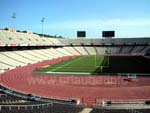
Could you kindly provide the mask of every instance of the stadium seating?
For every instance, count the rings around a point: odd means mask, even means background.
[[[20,97],[18,97],[14,95],[8,94],[1,91],[0,92],[0,113],[60,113],[61,110],[61,113],[77,113],[82,110],[84,106],[77,106],[69,104],[68,105],[66,104],[52,103],[48,103],[36,101],[24,99]]]
[[[85,47],[85,49],[88,53],[90,55],[96,55],[96,51],[94,47]]]
[[[84,47],[80,46],[82,47],[74,47],[74,49],[80,53],[82,55],[88,55],[88,53],[89,52],[85,51]]]
[[[82,54],[77,51],[72,47],[64,47],[64,49],[65,49],[73,55],[80,55]]]

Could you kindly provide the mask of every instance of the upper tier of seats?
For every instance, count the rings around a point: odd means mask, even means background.
[[[58,39],[52,38],[45,38],[41,37],[38,35],[30,33],[25,33],[12,31],[0,30],[0,46],[43,46],[54,45],[52,46],[57,45],[61,45],[61,43]]]
[[[130,45],[137,44],[146,44],[150,45],[150,37],[144,38],[122,38],[104,39],[75,39],[59,38],[55,38],[41,37],[38,35],[31,33],[16,32],[15,30],[0,30],[0,46],[33,46],[54,46],[73,45],[121,45],[126,44]]]
[[[106,39],[102,38],[96,39],[59,39],[59,41],[65,45],[72,45],[70,44],[75,45],[123,45],[127,44],[127,45],[142,44],[146,44],[150,45],[150,37],[148,38],[144,38],[145,37],[141,38],[118,38]]]

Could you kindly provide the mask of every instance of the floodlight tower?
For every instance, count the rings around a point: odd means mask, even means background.
[[[13,26],[11,26],[15,28],[15,25],[14,25],[16,17],[16,13],[13,13],[11,17],[13,21]]]
[[[43,32],[43,27],[45,19],[43,16],[41,20],[42,26],[42,37],[44,35]]]

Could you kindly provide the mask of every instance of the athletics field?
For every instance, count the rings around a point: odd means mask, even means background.
[[[150,60],[144,57],[140,56],[80,56],[67,60],[63,61],[63,60],[60,62],[52,65],[48,65],[48,66],[36,71],[36,73],[41,73],[58,74],[83,74],[87,75],[108,74],[114,74],[118,73],[127,74],[137,74],[148,75],[150,72]]]

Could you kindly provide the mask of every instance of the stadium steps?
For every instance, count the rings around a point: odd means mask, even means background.
[[[49,49],[47,49],[43,50],[37,51],[37,53],[41,53],[41,55],[42,55],[48,59],[51,59],[55,57],[52,55],[47,51]]]
[[[59,57],[61,55],[59,53],[54,50],[56,49],[48,49],[48,50],[44,52],[46,52],[50,53],[48,54],[54,57],[55,58]]]
[[[48,52],[48,54],[54,58],[57,58],[61,55],[54,50],[56,49],[49,49],[46,51],[44,52]]]
[[[64,52],[68,53],[67,54],[67,56],[72,56],[73,54],[65,48],[63,47]]]
[[[75,55],[69,51],[69,50],[64,47],[65,50],[72,55]]]
[[[44,60],[50,59],[50,56],[45,56],[48,54],[44,54],[42,50],[35,50],[31,52],[35,53],[36,56],[38,56]]]
[[[45,56],[50,57],[51,56],[52,57],[48,51],[47,50],[49,49],[43,49],[42,52]]]
[[[98,54],[98,52],[95,46],[94,49],[96,53],[97,56]]]
[[[132,52],[135,48],[135,46],[132,46],[128,52],[128,53],[132,53]]]
[[[1,63],[7,65],[9,67],[13,67],[15,66],[1,61],[0,62]]]
[[[51,53],[55,55],[57,55],[57,57],[61,57],[64,56],[64,53],[60,52],[56,49],[51,49]]]
[[[14,52],[8,52],[4,53],[11,57],[24,62],[27,64],[32,62],[31,61],[17,54],[13,51]]]
[[[44,57],[45,58],[49,58],[49,57],[45,55],[45,52],[44,54],[42,50],[35,50],[34,52]]]
[[[140,53],[144,53],[147,47],[148,46],[145,46],[142,48],[141,49],[139,52]]]
[[[37,53],[33,50],[29,50],[31,51],[26,51],[27,53],[36,58],[38,59],[36,60],[40,59],[41,60],[45,60],[45,57],[44,57]]]
[[[132,53],[137,53],[137,50],[139,50],[139,46],[135,46],[132,51]]]
[[[55,58],[59,56],[51,51],[53,51],[53,49],[46,49],[45,51],[44,49],[44,53],[52,57],[53,58]]]
[[[66,49],[72,53],[74,55],[79,55],[81,54],[72,47],[66,47]]]
[[[86,47],[83,47],[84,49],[88,54],[89,56],[90,54]]]
[[[10,54],[9,56],[6,54],[1,52],[1,54],[9,58],[18,62],[20,62],[20,64],[25,65],[26,63],[15,58],[13,58]]]
[[[64,51],[59,49],[54,50],[56,51],[62,55],[65,56],[68,54],[64,53]]]
[[[63,48],[58,48],[57,51],[61,53],[62,53],[63,56],[73,55],[67,52],[69,51],[67,51]]]
[[[8,70],[15,68],[15,67],[9,64],[5,63],[1,61],[0,62],[0,73],[2,73]]]
[[[22,53],[18,53],[16,50],[14,53],[30,61],[30,62],[34,62],[36,61],[26,56],[21,54]]]
[[[133,47],[127,47],[126,52],[126,53],[130,53],[130,51],[131,51]]]
[[[90,54],[88,55],[96,55],[96,51],[95,51],[94,47],[86,47],[84,48],[88,51],[86,52]]]
[[[141,52],[145,50],[147,46],[134,46],[133,51],[132,49],[131,53],[143,53]]]
[[[105,52],[103,48],[104,47],[95,47],[98,54],[98,55],[103,54],[105,54]]]
[[[88,54],[85,50],[83,46],[79,47],[76,48],[80,51],[81,51],[82,55],[88,55]]]
[[[92,108],[85,108],[80,112],[78,113],[90,113],[92,110]]]
[[[3,62],[5,62],[6,63],[14,66],[15,67],[23,65],[23,63],[17,61],[5,56],[2,54],[0,54],[0,59],[1,57],[0,61]]]
[[[33,60],[34,61],[36,62],[39,61],[40,57],[39,59],[35,54],[34,56],[32,52],[32,54],[27,51],[19,51],[20,53],[18,54],[22,54],[21,55]]]
[[[119,52],[120,53],[122,53],[123,49],[123,46],[121,46]]]
[[[129,48],[130,47],[123,47],[122,49],[122,53],[126,54],[127,52],[128,54]]]
[[[75,50],[76,51],[81,55],[83,54],[79,51],[74,47],[73,47]]]

